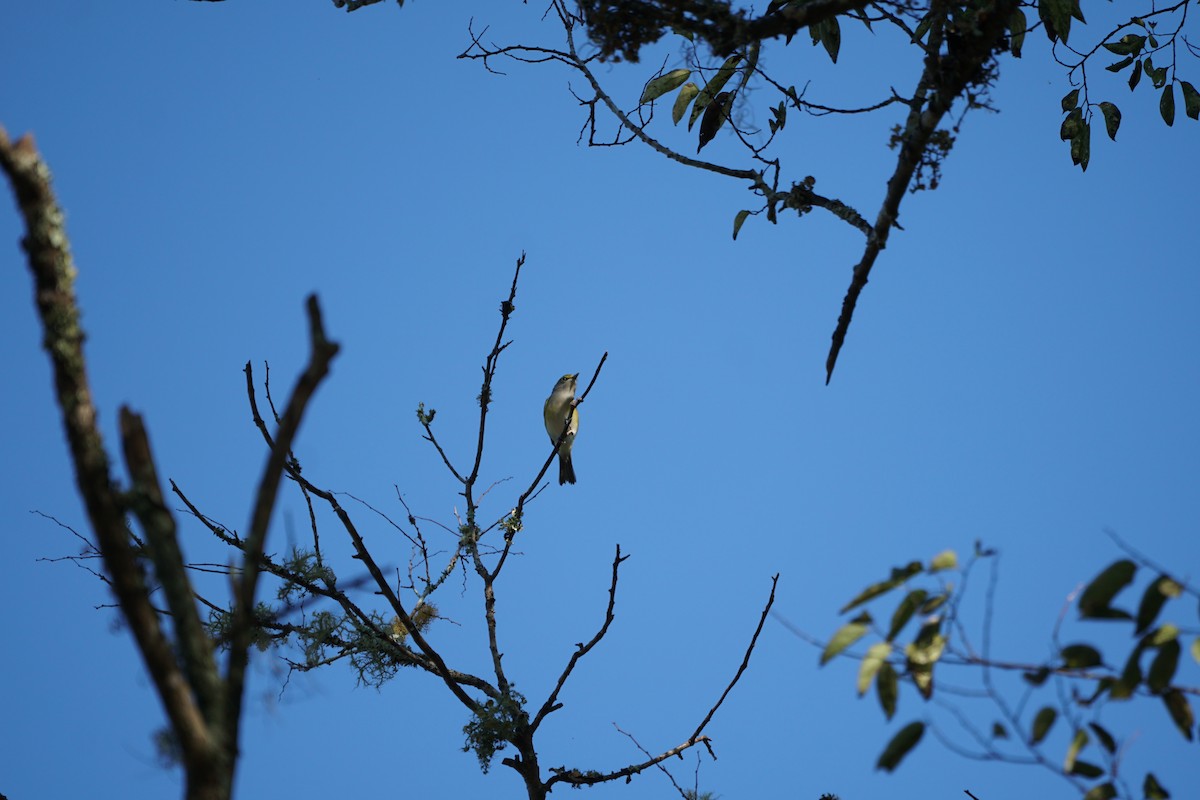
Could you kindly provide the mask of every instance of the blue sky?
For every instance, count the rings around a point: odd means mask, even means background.
[[[781,573],[776,611],[821,639],[842,623],[836,609],[892,566],[982,541],[1001,550],[993,648],[1008,660],[1041,661],[1067,596],[1119,555],[1105,527],[1186,577],[1198,561],[1200,452],[1195,189],[1200,178],[1195,122],[1162,125],[1153,96],[1104,83],[1126,114],[1116,145],[1096,134],[1088,173],[1073,168],[1057,133],[1066,82],[1034,35],[1021,62],[1006,61],[995,102],[1003,113],[969,117],[938,191],[911,196],[863,297],[831,386],[824,385],[824,357],[860,240],[830,215],[749,220],[734,243],[731,219],[750,197],[740,184],[680,167],[641,147],[590,149],[575,142],[584,116],[567,89],[581,80],[557,68],[509,66],[503,78],[461,59],[470,16],[497,41],[558,42],[540,4],[384,4],[346,16],[325,3],[17,3],[0,31],[0,121],[12,135],[31,130],[54,172],[78,265],[93,387],[110,448],[121,403],[145,413],[160,468],[212,517],[242,529],[265,453],[246,406],[242,365],[269,360],[279,393],[305,362],[304,296],[317,291],[341,354],[312,406],[296,448],[310,479],[402,517],[396,487],[416,513],[452,526],[462,498],[415,423],[417,402],[437,408],[440,440],[461,464],[472,447],[480,371],[518,255],[528,253],[497,383],[486,462],[485,517],[503,514],[549,452],[538,409],[559,375],[608,363],[582,411],[574,487],[551,486],[529,509],[519,549],[497,589],[507,668],[527,697],[543,697],[574,647],[601,622],[614,546],[626,551],[614,629],[580,668],[543,735],[542,763],[608,771],[641,757],[614,723],[657,752],[689,735],[737,667],[775,572]],[[77,552],[77,540],[33,511],[85,530],[55,409],[11,202],[0,211],[3,449],[7,456],[0,522],[8,532],[8,655],[2,660],[0,790],[10,797],[164,797],[180,791],[179,776],[155,765],[150,733],[163,723],[154,693],[100,583],[79,569],[38,560]],[[873,771],[875,756],[900,724],[941,714],[906,689],[893,723],[853,690],[856,661],[816,668],[818,652],[770,620],[748,673],[709,727],[720,761],[702,760],[700,786],[726,797],[950,797],[1077,796],[1047,769],[967,762],[927,740],[893,776]],[[499,765],[485,777],[461,747],[464,710],[427,674],[403,674],[380,691],[358,688],[344,668],[292,679],[285,692],[275,661],[255,661],[238,784],[240,795],[406,794],[523,796],[517,776]],[[874,217],[894,156],[884,145],[899,112],[846,120],[791,118],[790,170]],[[796,85],[811,78],[815,101],[867,101],[915,82],[918,66],[860,28],[846,27],[839,66],[798,40]],[[1149,767],[1181,798],[1200,785],[1200,766],[1155,700],[1105,710],[1111,728],[1130,735],[1125,771],[1134,786]],[[461,669],[486,667],[477,586],[469,579],[444,590],[434,640]],[[600,68],[628,108],[659,62]],[[649,772],[631,783],[590,790],[595,797],[671,797],[665,778]],[[393,532],[359,512],[378,558],[402,566],[409,552]],[[284,496],[269,547],[281,551],[305,519],[301,497]],[[1128,651],[1125,631],[1074,625],[1071,611],[1063,638],[1110,641],[1114,662]],[[184,526],[184,549],[197,560],[226,560],[196,525]],[[704,154],[745,168],[732,139],[720,135]],[[671,764],[680,783],[691,786],[694,758]],[[1195,636],[1190,602],[1168,611]],[[1181,683],[1198,685],[1196,663],[1184,659]],[[682,133],[658,130],[690,153]]]

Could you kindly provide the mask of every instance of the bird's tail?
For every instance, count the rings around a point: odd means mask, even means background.
[[[571,458],[570,453],[559,453],[559,480],[560,486],[567,483],[576,484],[576,477]]]

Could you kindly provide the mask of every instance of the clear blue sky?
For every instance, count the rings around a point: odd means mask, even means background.
[[[1040,32],[1020,63],[1005,62],[994,114],[969,119],[938,191],[910,197],[862,300],[832,385],[824,386],[823,361],[860,239],[828,214],[750,220],[731,242],[732,216],[750,200],[742,185],[675,165],[642,147],[591,149],[575,143],[584,116],[567,90],[581,80],[555,67],[509,67],[504,78],[453,57],[467,46],[470,15],[498,41],[558,42],[540,4],[388,3],[346,16],[325,2],[140,3],[12,3],[0,33],[0,121],[12,135],[32,130],[54,171],[77,259],[93,386],[110,448],[121,403],[145,413],[160,467],[215,519],[241,529],[265,454],[245,403],[242,364],[269,360],[279,393],[305,360],[304,295],[319,292],[329,333],[344,349],[312,407],[296,448],[311,479],[402,517],[394,485],[417,514],[451,525],[462,498],[415,423],[417,402],[437,408],[441,440],[461,464],[472,446],[480,372],[518,254],[529,253],[496,388],[485,476],[500,483],[485,500],[484,516],[500,516],[549,452],[538,409],[558,376],[609,361],[582,412],[575,487],[552,486],[530,507],[519,550],[497,589],[507,667],[526,696],[542,698],[573,648],[601,622],[614,545],[627,552],[613,630],[577,672],[542,740],[542,763],[608,771],[641,757],[613,722],[659,752],[689,735],[736,668],[775,573],[781,573],[777,612],[812,635],[829,636],[843,602],[894,565],[980,540],[1002,551],[993,647],[1011,661],[1047,658],[1054,623],[1070,592],[1120,554],[1103,532],[1107,526],[1186,577],[1197,572],[1200,462],[1200,279],[1195,251],[1198,126],[1181,114],[1171,130],[1157,118],[1156,98],[1105,83],[1126,114],[1117,145],[1096,134],[1088,173],[1073,168],[1057,135],[1065,77],[1051,66]],[[0,671],[0,791],[13,798],[177,796],[180,777],[155,765],[150,733],[164,722],[153,691],[100,583],[78,568],[38,560],[77,552],[77,540],[33,510],[86,529],[58,421],[11,200],[0,202],[1,525],[8,568],[0,593],[10,621]],[[873,697],[854,698],[855,661],[817,668],[817,651],[770,620],[748,673],[709,727],[720,761],[702,760],[701,787],[727,798],[946,798],[1077,797],[1046,769],[966,762],[929,739],[891,776],[872,770],[879,749],[902,723],[946,716],[905,689],[896,721],[886,725]],[[381,691],[358,688],[345,668],[293,679],[283,695],[277,662],[258,657],[249,691],[240,796],[524,796],[517,775],[498,765],[485,777],[461,747],[465,711],[427,674],[404,674]],[[874,217],[894,156],[884,145],[899,111],[846,121],[791,119],[790,168]],[[867,100],[913,85],[919,66],[847,25],[839,67],[798,39],[798,85],[812,77],[814,101]],[[1112,728],[1132,735],[1124,773],[1135,786],[1149,767],[1182,799],[1200,789],[1200,764],[1154,700],[1105,711]],[[486,668],[476,583],[468,579],[446,589],[433,639],[461,669]],[[596,798],[664,798],[674,790],[651,772],[626,785],[587,790]],[[600,69],[630,106],[658,61]],[[387,527],[360,513],[378,558],[402,567],[409,551]],[[269,548],[281,551],[305,518],[301,498],[283,498]],[[197,525],[184,526],[184,546],[194,559],[226,560]],[[704,151],[737,167],[748,166],[727,135]],[[1072,625],[1064,639],[1095,639],[1112,631]],[[1193,602],[1171,612],[1195,634]],[[690,787],[694,756],[670,765]],[[1198,685],[1196,663],[1184,659],[1181,682]],[[993,712],[970,712],[986,728]]]

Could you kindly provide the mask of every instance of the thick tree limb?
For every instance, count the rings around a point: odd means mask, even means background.
[[[113,590],[181,746],[187,767],[189,797],[221,797],[221,748],[209,729],[150,600],[140,563],[130,539],[119,489],[110,475],[108,455],[97,425],[83,349],[84,337],[74,287],[76,273],[61,210],[52,190],[50,172],[29,134],[12,144],[4,129],[0,127],[0,164],[9,179],[27,228],[22,243],[35,284],[36,305],[43,325],[43,346],[50,355],[58,400],[76,479]]]
[[[947,53],[939,55],[942,32],[940,24],[931,28],[931,46],[906,121],[896,167],[887,185],[887,190],[874,227],[874,236],[869,238],[862,257],[853,270],[852,280],[845,296],[826,364],[826,384],[830,380],[859,298],[880,251],[886,247],[889,234],[898,217],[900,205],[933,134],[957,97],[979,76],[983,67],[1004,44],[1009,19],[1020,4],[1017,0],[993,0],[975,12],[976,30],[948,39]]]

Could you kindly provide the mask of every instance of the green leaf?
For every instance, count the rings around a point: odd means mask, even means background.
[[[929,592],[923,589],[916,589],[909,592],[897,607],[892,617],[891,624],[886,639],[889,643],[893,640],[913,616],[916,611],[924,602]]]
[[[1161,115],[1165,123],[1169,126],[1173,125],[1175,109],[1174,94],[1174,88],[1173,84],[1168,84],[1164,87],[1160,98],[1159,107]]]
[[[705,110],[699,133],[697,153],[701,151],[704,146],[712,140],[728,118],[728,109],[732,102],[734,96],[729,92],[721,92]]]
[[[1063,767],[1065,773],[1072,774],[1079,754],[1087,744],[1089,740],[1087,733],[1082,729],[1077,729],[1068,748]]]
[[[1139,59],[1130,75],[1128,82],[1130,90],[1134,90],[1136,86],[1139,82],[1142,74],[1142,63]]]
[[[906,646],[906,665],[916,687],[925,699],[929,699],[933,693],[933,667],[944,652],[946,640],[940,633],[940,619],[924,624],[913,643]]]
[[[1178,638],[1179,632],[1178,627],[1170,623],[1166,623],[1145,636],[1144,640],[1147,646],[1155,647],[1159,647]]]
[[[1116,744],[1115,740],[1107,730],[1098,724],[1093,722],[1088,725],[1096,735],[1101,745],[1108,753],[1112,754],[1116,752]]]
[[[1200,93],[1189,81],[1180,81],[1184,102],[1186,116],[1195,120],[1200,120]]]
[[[945,604],[949,600],[950,596],[948,591],[944,591],[930,598],[922,605],[918,611],[923,615],[927,615],[932,613]]]
[[[860,664],[856,688],[859,696],[865,695],[876,675],[892,652],[892,644],[882,641],[871,646]]]
[[[1143,783],[1143,794],[1147,800],[1169,800],[1170,796],[1169,792],[1161,785],[1152,773],[1147,773]]]
[[[1082,644],[1073,644],[1063,648],[1060,654],[1063,660],[1063,665],[1069,669],[1083,669],[1101,665],[1103,660],[1099,651],[1090,645]]]
[[[1183,587],[1165,575],[1161,575],[1146,588],[1138,608],[1135,635],[1143,633],[1153,624],[1165,603],[1168,599],[1180,596]]]
[[[924,722],[913,722],[903,728],[890,740],[877,762],[876,768],[892,772],[909,752],[918,744],[922,737],[925,729]]]
[[[1121,113],[1118,107],[1111,102],[1103,101],[1099,105],[1105,121],[1106,130],[1111,139],[1114,140],[1121,122]]]
[[[1080,92],[1080,88],[1076,88],[1067,93],[1062,99],[1061,104],[1063,112],[1068,112],[1077,106]]]
[[[1070,770],[1070,774],[1079,775],[1089,779],[1093,779],[1098,778],[1105,774],[1104,770],[1099,766],[1086,761],[1077,759]]]
[[[699,92],[699,87],[694,83],[690,82],[683,85],[674,103],[672,110],[672,117],[674,124],[678,124],[691,101],[696,97]]]
[[[994,722],[992,726],[992,739],[1008,739],[1009,737],[1007,730],[1004,725],[999,722]]]
[[[727,58],[726,60],[697,96],[689,119],[688,130],[690,131],[700,115],[714,99],[718,96],[729,79],[735,74],[737,65],[742,56],[736,54]]]
[[[1188,699],[1182,692],[1176,689],[1172,689],[1163,695],[1164,702],[1172,719],[1188,741],[1193,739],[1194,716]]]
[[[1056,709],[1050,706],[1045,706],[1036,713],[1031,731],[1030,744],[1036,744],[1042,741],[1048,733],[1056,720],[1058,715]]]
[[[1177,639],[1173,639],[1161,646],[1152,662],[1147,675],[1147,685],[1151,692],[1156,694],[1164,692],[1169,688],[1178,666],[1178,662],[1181,648]]]
[[[1089,583],[1082,593],[1079,600],[1080,618],[1115,618],[1109,613],[1117,610],[1111,609],[1111,602],[1115,595],[1132,581],[1136,572],[1136,565],[1131,560],[1123,559],[1111,564]],[[1118,612],[1125,619],[1131,619],[1130,615],[1124,612]]]
[[[902,568],[893,568],[889,579],[869,586],[838,611],[844,613],[874,598],[879,596],[904,583],[913,576],[924,570],[920,562],[914,561]]]
[[[1052,42],[1057,38],[1066,43],[1069,35],[1073,6],[1072,0],[1039,0],[1038,6],[1039,16],[1046,25],[1047,34]]]
[[[648,82],[640,99],[639,104],[647,103],[681,86],[690,77],[691,71],[686,69],[676,69],[657,77]]]
[[[889,662],[883,662],[876,679],[876,687],[878,699],[887,719],[890,721],[894,715],[896,709],[898,697],[898,679],[896,671]]]
[[[1084,796],[1082,800],[1112,800],[1118,796],[1115,786],[1110,781],[1091,788]],[[1102,769],[1100,774],[1103,774]]]
[[[735,216],[733,231],[733,239],[736,240],[738,234],[744,222],[751,212],[748,210],[740,210]]]
[[[1015,58],[1020,58],[1027,28],[1027,20],[1023,11],[1019,8],[1016,8],[1009,20],[1010,40],[1010,51]]]
[[[1192,643],[1190,650],[1192,657],[1200,665],[1200,637],[1197,637]]]
[[[820,664],[823,665],[863,637],[868,631],[872,620],[868,612],[864,612],[850,622],[842,626],[833,636],[824,650],[820,659]]]
[[[958,564],[956,553],[952,550],[945,550],[938,554],[930,561],[929,573],[935,573],[939,571],[957,568]]]

